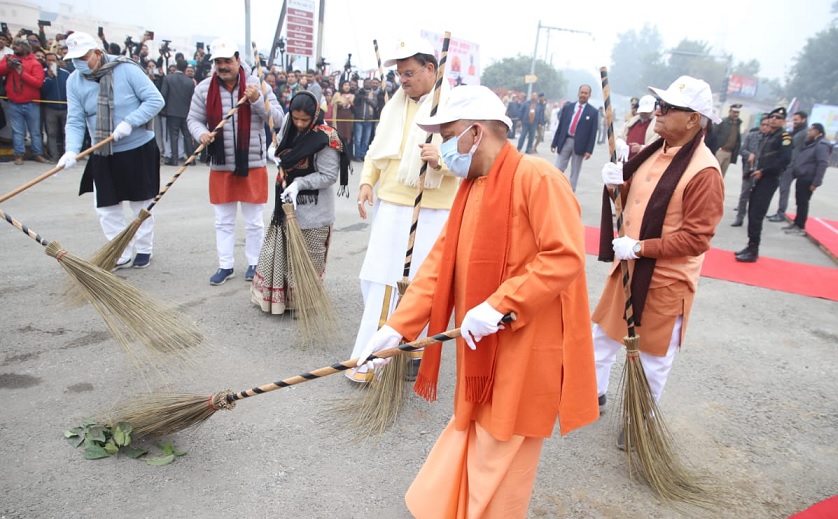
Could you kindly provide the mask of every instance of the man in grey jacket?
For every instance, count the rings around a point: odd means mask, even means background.
[[[797,209],[794,222],[783,229],[788,234],[806,236],[805,225],[808,217],[809,205],[812,194],[822,183],[826,169],[828,165],[831,152],[831,144],[824,140],[825,128],[821,123],[813,123],[806,132],[806,139],[802,147],[795,156],[790,167],[796,186],[795,190]]]
[[[245,251],[248,267],[244,278],[248,282],[253,279],[264,234],[263,210],[268,198],[268,178],[266,164],[266,144],[264,128],[271,115],[276,125],[283,120],[283,114],[272,91],[267,92],[267,104],[261,93],[260,80],[244,70],[235,41],[227,38],[218,38],[212,43],[210,50],[214,66],[214,73],[196,86],[187,120],[189,130],[194,138],[207,147],[210,164],[209,193],[214,210],[219,268],[210,279],[210,285],[220,285],[234,276],[235,223],[238,205],[240,204],[246,230]],[[212,131],[242,98],[246,98],[226,124],[214,136]]]
[[[167,129],[172,151],[172,157],[166,161],[167,165],[177,165],[177,160],[180,136],[182,133],[184,140],[184,152],[187,158],[191,156],[194,151],[194,145],[186,121],[195,87],[195,82],[184,73],[188,64],[185,60],[181,60],[176,63],[177,71],[173,74],[169,74],[163,79],[161,93],[165,101]],[[192,161],[193,165],[197,162]]]

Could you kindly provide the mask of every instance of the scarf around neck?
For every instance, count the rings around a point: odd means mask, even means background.
[[[700,130],[694,137],[677,152],[663,173],[651,196],[643,216],[640,232],[638,240],[661,238],[667,208],[677,186],[699,145],[703,143],[704,130]],[[635,261],[631,279],[631,297],[635,324],[640,326],[647,295],[656,262],[655,258],[641,257]],[[614,237],[614,225],[611,214],[611,201],[606,185],[603,191],[598,261],[612,262],[614,258],[612,241]],[[623,180],[629,180],[640,166],[664,145],[664,139],[660,138],[644,148],[623,166]]]
[[[464,307],[470,309],[485,301],[502,284],[510,239],[513,178],[523,156],[507,142],[500,151],[489,172],[467,264],[459,267],[467,268]],[[429,335],[446,330],[454,304],[454,275],[461,224],[466,203],[476,179],[466,179],[460,184],[448,219],[439,275],[434,295],[429,325]],[[491,397],[493,387],[496,356],[500,332],[483,338],[476,350],[463,348],[463,371],[465,378],[466,400],[472,402],[487,402]],[[436,399],[439,370],[441,361],[441,344],[426,347],[413,391],[430,402]]]
[[[299,132],[290,117],[288,117],[279,143],[277,147],[276,156],[280,158],[282,167],[286,177],[278,180],[276,187],[278,201],[283,188],[283,180],[286,187],[296,179],[316,172],[315,155],[324,148],[328,146],[338,151],[340,157],[339,161],[339,179],[340,187],[339,194],[345,191],[348,184],[348,172],[350,160],[344,143],[334,128],[324,124],[322,112],[314,94],[308,91],[301,91],[294,95],[309,95],[315,102],[315,112],[312,116],[312,122],[303,134]],[[313,203],[317,205],[319,194],[319,189],[300,190],[297,199],[297,204],[301,205]],[[284,216],[280,203],[275,204],[274,215],[274,221],[281,221]]]
[[[233,175],[241,177],[247,177],[249,170],[248,157],[250,142],[251,117],[252,113],[249,101],[238,107],[236,115],[236,124],[233,128],[233,134],[236,141],[234,145],[234,157],[235,163]],[[214,129],[223,118],[223,113],[221,95],[222,81],[214,71],[209,87],[207,97],[207,126]],[[223,129],[217,133],[213,142],[209,144],[208,151],[214,164],[221,165],[226,165],[226,156],[224,142],[224,133]],[[230,103],[234,107],[240,98],[244,97],[247,84],[247,77],[243,69],[240,65],[238,77],[238,96]]]
[[[107,138],[113,133],[115,125],[113,119],[114,109],[113,72],[116,67],[122,64],[131,64],[141,68],[137,63],[125,56],[110,57],[106,54],[102,54],[103,63],[98,69],[87,74],[81,74],[86,79],[97,82],[99,86],[97,98],[97,119],[94,138],[94,142],[98,143]],[[113,154],[112,141],[96,150],[94,154],[102,156],[109,156]]]

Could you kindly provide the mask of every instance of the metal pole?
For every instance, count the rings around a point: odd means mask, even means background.
[[[251,10],[250,5],[250,0],[244,0],[245,6],[245,41],[246,45],[253,43],[251,37],[250,14]],[[250,60],[254,59],[252,54],[247,54],[251,56]]]
[[[281,36],[282,26],[283,28],[287,7],[286,0],[283,0],[281,8],[280,15],[275,32],[270,52],[268,67],[270,68],[273,64]],[[285,66],[284,61],[284,53],[282,53],[281,59],[283,70]]]
[[[317,39],[315,55],[315,66],[316,68],[321,61],[322,53],[324,22],[325,4],[325,0],[320,0],[319,7],[318,20]]]
[[[537,57],[538,45],[539,36],[541,27],[541,23],[539,19],[536,35],[534,50],[531,64],[530,75],[534,75],[535,71],[535,65]],[[528,83],[527,98],[528,101],[532,93],[533,87],[533,83]]]

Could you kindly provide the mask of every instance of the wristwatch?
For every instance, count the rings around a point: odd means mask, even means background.
[[[641,254],[642,246],[640,242],[638,242],[633,246],[632,250],[635,255],[639,257],[641,256]]]

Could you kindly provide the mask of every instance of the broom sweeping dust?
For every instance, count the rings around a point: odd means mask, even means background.
[[[182,393],[151,393],[116,407],[106,421],[111,424],[126,422],[131,423],[134,438],[162,436],[175,433],[203,423],[221,409],[232,410],[239,400],[342,372],[356,367],[361,359],[354,358],[285,379],[236,393],[227,389],[211,395]],[[365,360],[385,359],[426,347],[436,343],[454,339],[461,336],[459,327],[438,334],[378,352]],[[502,318],[502,322],[512,322],[515,318],[515,314],[508,314]]]
[[[416,379],[414,359],[406,356],[386,364],[374,377],[360,404],[347,406],[344,409],[353,413],[349,426],[360,436],[377,435],[383,433],[387,427],[394,423],[403,404],[406,392],[406,379]],[[414,245],[423,195],[428,164],[425,160],[421,166],[417,184],[417,192],[414,203],[412,220],[406,253],[402,279],[398,283],[399,299],[403,296],[410,283],[409,277],[412,263]],[[438,109],[450,41],[452,33],[445,31],[432,98],[431,116],[435,115]],[[385,292],[381,319],[379,323],[379,327],[386,322],[386,312],[390,305],[392,289],[388,286]],[[383,75],[377,41],[374,40],[381,75]],[[429,144],[432,140],[432,134],[428,133],[424,143]]]
[[[71,254],[55,241],[48,241],[0,209],[0,217],[46,248],[46,253],[57,260],[69,275],[79,294],[95,308],[114,337],[136,366],[145,363],[155,366],[165,360],[189,360],[196,347],[205,341],[203,335],[193,322],[184,318],[173,309],[156,301],[132,285],[104,270]],[[145,351],[138,350],[132,345],[135,340],[145,347]]]
[[[618,391],[622,396],[622,415],[620,421],[625,440],[625,450],[629,463],[630,475],[637,474],[650,486],[657,496],[670,503],[694,505],[705,509],[716,508],[722,504],[722,498],[717,489],[712,489],[700,478],[685,467],[679,458],[672,435],[663,418],[652,393],[641,362],[639,347],[640,337],[636,333],[628,261],[621,260],[622,285],[626,300],[624,316],[628,327],[628,334],[623,340],[626,350],[626,358]],[[613,108],[610,101],[610,90],[606,67],[601,67],[601,74],[610,158],[611,162],[617,161],[613,124]],[[614,186],[612,200],[615,207],[617,232],[619,237],[624,237],[622,197],[619,186]]]

